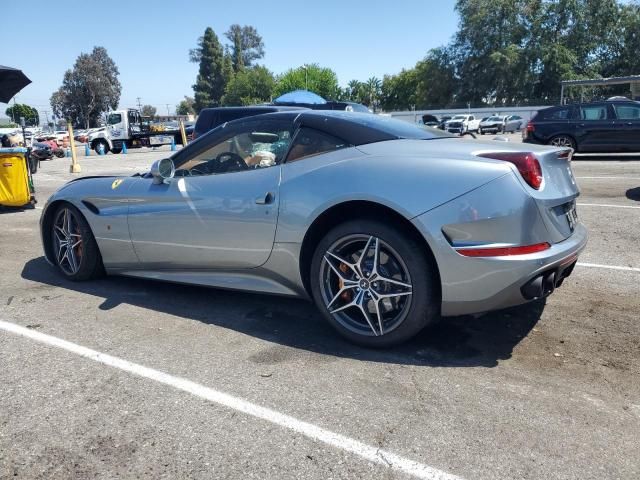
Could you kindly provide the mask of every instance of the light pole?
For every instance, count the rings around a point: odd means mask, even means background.
[[[305,73],[305,90],[308,90],[308,66],[305,64],[303,64],[302,68],[304,69]]]

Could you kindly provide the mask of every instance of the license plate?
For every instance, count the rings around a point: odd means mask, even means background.
[[[578,222],[578,217],[575,203],[572,203],[567,206],[568,207],[566,212],[565,213],[569,226],[571,231],[573,231]]]

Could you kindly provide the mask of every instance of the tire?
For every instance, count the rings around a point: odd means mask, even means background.
[[[54,263],[66,278],[73,281],[81,281],[100,277],[104,272],[100,253],[94,236],[86,220],[80,211],[74,206],[68,203],[63,203],[55,212],[51,223],[50,234]],[[65,242],[74,242],[74,247],[70,248],[61,244]]]
[[[318,244],[312,259],[310,271],[310,284],[314,301],[319,310],[332,327],[347,340],[364,347],[382,348],[397,345],[406,341],[439,318],[439,291],[435,266],[425,250],[424,246],[403,231],[375,220],[362,219],[343,223],[331,229]],[[382,255],[378,254],[378,261],[374,262],[376,247]],[[367,252],[362,260],[362,251]]]
[[[115,147],[111,149],[111,152],[114,154],[120,154],[122,152],[122,148],[117,148]]]
[[[480,134],[481,135],[485,135],[485,132],[480,128],[478,131]]]
[[[110,150],[109,146],[107,142],[103,140],[98,140],[94,142],[94,144],[93,148],[96,153],[99,154],[99,146],[103,144],[104,150],[104,154],[106,155]]]
[[[575,140],[571,136],[562,134],[561,135],[557,135],[551,138],[546,144],[561,147],[569,147],[576,151],[577,147]]]

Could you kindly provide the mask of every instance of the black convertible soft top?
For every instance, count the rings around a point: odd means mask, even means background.
[[[344,140],[353,145],[361,145],[383,141],[399,139],[417,139],[426,140],[453,136],[441,130],[427,128],[386,116],[365,113],[332,111],[305,111],[298,114],[296,123],[328,133]],[[275,113],[264,116],[277,116],[282,114]]]

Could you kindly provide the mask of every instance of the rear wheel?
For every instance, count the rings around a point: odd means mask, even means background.
[[[111,149],[111,152],[114,154],[120,154],[122,152],[122,148],[117,148],[115,147]]]
[[[52,249],[56,264],[60,270],[68,279],[76,281],[86,280],[100,276],[102,272],[102,261],[96,241],[87,222],[79,210],[70,204],[62,204],[55,213],[50,232],[52,245]]]
[[[314,300],[323,315],[342,336],[359,345],[370,347],[389,347],[406,341],[438,318],[438,302],[434,268],[422,245],[404,232],[373,220],[356,220],[339,225],[330,231],[318,244],[311,265],[311,287]]]
[[[551,138],[548,142],[549,145],[560,147],[569,147],[576,151],[576,144],[575,140],[571,137],[567,135],[558,135]]]

